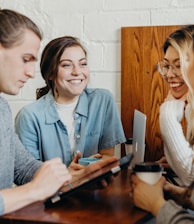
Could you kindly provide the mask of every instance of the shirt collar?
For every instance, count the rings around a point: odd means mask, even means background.
[[[61,119],[59,117],[59,116],[56,109],[55,100],[51,90],[44,96],[45,98],[46,103],[45,110],[45,119],[46,123],[54,123]],[[88,102],[87,89],[85,89],[81,95],[80,95],[77,107],[76,108],[75,113],[76,113],[83,116],[87,117],[88,115]]]
[[[84,90],[82,94],[81,94],[79,99],[78,104],[75,111],[76,113],[82,115],[86,117],[88,116],[88,98],[86,92],[88,90]]]

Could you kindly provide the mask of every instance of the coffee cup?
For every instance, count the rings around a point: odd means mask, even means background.
[[[133,138],[127,138],[127,141],[125,143],[125,149],[126,155],[130,153],[133,153],[133,147],[132,142],[133,144]]]
[[[140,163],[136,163],[133,169],[133,170],[140,179],[147,183],[152,185],[156,183],[160,178],[162,176],[163,168],[160,164],[153,162],[142,162]]]

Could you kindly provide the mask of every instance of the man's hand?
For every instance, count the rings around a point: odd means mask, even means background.
[[[43,164],[36,173],[32,181],[28,183],[30,191],[34,193],[34,199],[36,195],[37,199],[38,197],[38,200],[43,200],[52,195],[63,186],[67,184],[71,179],[72,178],[65,164],[63,163],[62,162],[60,158],[55,158],[47,161],[43,163]]]

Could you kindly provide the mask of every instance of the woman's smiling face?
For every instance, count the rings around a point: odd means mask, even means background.
[[[58,72],[57,77],[55,81],[55,87],[56,91],[55,96],[57,102],[60,103],[68,103],[72,102],[79,97],[79,96],[83,91],[86,87],[89,81],[89,69],[87,63],[87,59],[85,53],[81,47],[79,46],[72,46],[74,47],[69,47],[65,49],[60,59],[60,61],[58,67]]]
[[[180,98],[187,93],[188,89],[188,88],[186,84],[183,79],[182,75],[178,76],[174,75],[170,66],[167,74],[165,78],[169,86],[171,93],[174,97],[178,99]],[[179,53],[171,46],[169,46],[166,51],[164,58],[164,62],[168,65],[173,65],[177,67],[177,68],[180,67],[180,62]]]

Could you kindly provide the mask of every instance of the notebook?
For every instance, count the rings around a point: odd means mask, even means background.
[[[136,108],[134,111],[133,129],[133,135],[132,146],[134,157],[132,163],[131,162],[132,167],[136,164],[134,163],[143,162],[144,162],[145,150],[145,143],[146,125],[146,115],[138,110]]]

